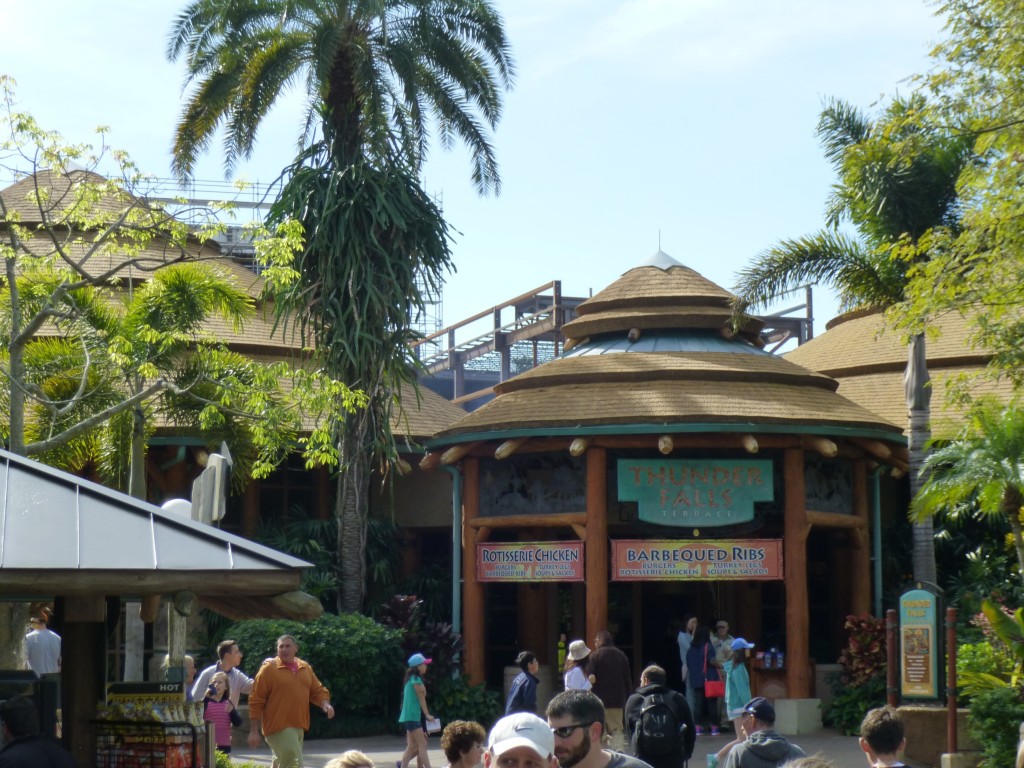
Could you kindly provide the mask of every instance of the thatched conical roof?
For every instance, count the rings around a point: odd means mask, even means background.
[[[764,351],[753,340],[761,323],[752,320],[735,336],[730,329],[732,294],[659,251],[651,260],[631,270],[578,308],[578,318],[564,326],[568,350],[563,356],[496,386],[497,397],[434,438],[437,445],[511,435],[611,434],[615,433],[755,431],[852,434],[899,440],[900,428],[836,393],[837,381]]]

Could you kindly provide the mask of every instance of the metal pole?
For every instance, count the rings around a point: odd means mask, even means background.
[[[894,707],[898,706],[898,693],[896,671],[897,663],[897,614],[895,609],[887,609],[886,614],[885,628],[886,634],[887,662],[887,680],[886,697],[888,705]]]
[[[955,608],[949,607],[946,612],[947,648],[947,750],[950,755],[958,753],[957,732],[957,700],[956,693],[957,685],[956,662],[957,651],[956,636],[956,619],[957,613]]]

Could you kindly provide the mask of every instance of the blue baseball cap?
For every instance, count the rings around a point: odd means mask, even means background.
[[[416,667],[423,664],[429,664],[433,661],[420,653],[416,653],[409,657],[408,662],[408,667]]]
[[[755,643],[750,643],[741,637],[733,640],[731,647],[732,650],[747,649],[751,649],[755,647]]]

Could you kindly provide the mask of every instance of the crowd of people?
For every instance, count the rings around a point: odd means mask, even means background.
[[[708,768],[828,768],[832,764],[822,755],[810,756],[775,729],[776,712],[769,698],[752,697],[747,667],[754,644],[729,634],[728,622],[718,621],[714,631],[692,618],[679,633],[678,642],[682,673],[678,692],[669,682],[665,668],[653,663],[644,669],[634,689],[628,659],[605,630],[595,634],[593,651],[582,639],[569,642],[563,670],[564,691],[551,698],[542,717],[538,716],[539,661],[534,653],[523,650],[515,660],[520,671],[510,686],[504,715],[488,732],[478,723],[459,720],[446,724],[440,737],[448,768],[580,768],[682,768],[692,756],[698,737],[731,730],[732,739],[708,757]],[[218,661],[197,674],[188,692],[193,701],[202,701],[217,751],[231,752],[231,730],[243,724],[238,709],[241,695],[248,694],[250,728],[248,742],[254,748],[265,739],[272,752],[274,768],[303,768],[303,739],[310,724],[310,707],[318,707],[328,719],[335,716],[329,693],[309,664],[298,657],[299,643],[291,634],[278,637],[276,655],[265,660],[253,679],[241,670],[242,653],[236,641],[227,639],[217,646]],[[0,768],[42,765],[74,766],[73,758],[51,739],[40,735],[36,705],[28,697],[15,697],[0,704],[4,746],[0,751]],[[427,734],[441,727],[429,708],[425,678],[431,659],[416,652],[408,657],[397,723],[406,736],[406,749],[394,768],[409,768],[414,758],[419,768],[430,768]],[[862,724],[860,744],[871,768],[897,768],[906,742],[899,713],[887,707],[869,711]],[[45,633],[47,615],[39,615],[33,623],[37,663],[59,667],[59,638],[54,662],[54,646]],[[372,759],[359,751],[348,751],[328,763],[328,768],[375,768]],[[1024,768],[1024,749],[1016,767]]]

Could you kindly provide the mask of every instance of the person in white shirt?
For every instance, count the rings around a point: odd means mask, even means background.
[[[216,664],[206,668],[197,675],[191,690],[192,701],[202,701],[214,674],[219,671],[225,672],[228,676],[229,684],[229,697],[233,706],[237,709],[241,693],[249,694],[253,686],[253,679],[248,677],[240,668],[243,656],[236,641],[228,639],[218,644],[217,649],[219,660]]]
[[[25,651],[30,668],[38,675],[59,673],[61,669],[61,637],[47,627],[52,614],[49,609],[44,607],[35,615],[30,618],[30,625],[31,631],[25,636]]]

